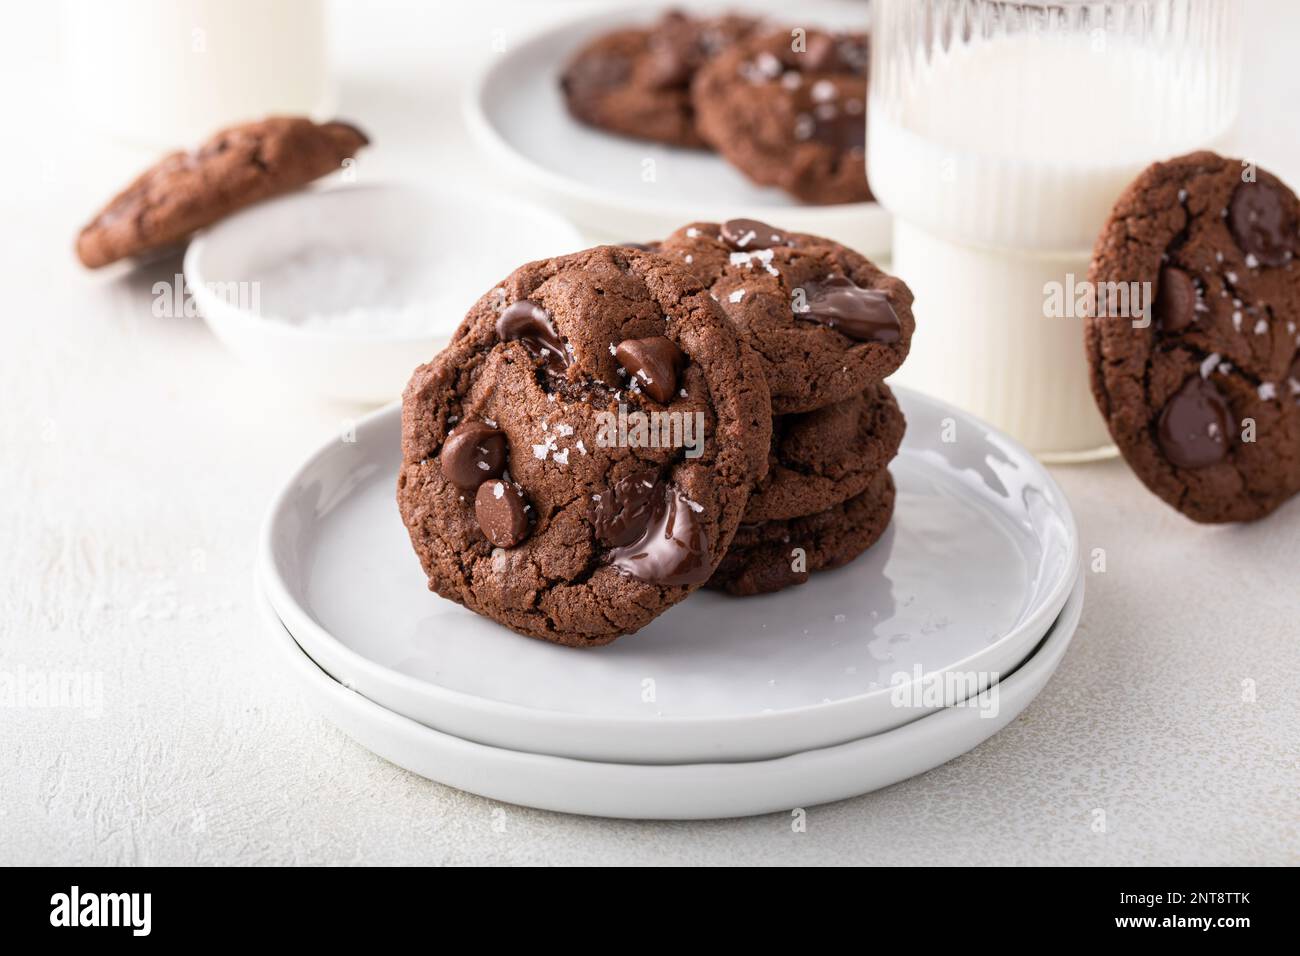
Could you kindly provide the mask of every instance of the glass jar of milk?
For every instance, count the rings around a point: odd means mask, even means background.
[[[1103,2],[975,0],[874,0],[867,171],[874,194],[894,214],[893,269],[915,292],[918,324],[910,356],[896,379],[963,406],[1007,431],[1046,459],[1066,460],[1106,454],[1111,440],[1091,398],[1081,313],[1092,246],[1119,193],[1147,164],[1200,148],[1213,148],[1227,135],[1238,111],[1241,50],[1239,0],[1140,0]]]

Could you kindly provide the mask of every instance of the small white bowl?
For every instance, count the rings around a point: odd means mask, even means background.
[[[354,403],[382,403],[399,395],[413,370],[443,347],[473,302],[522,263],[578,250],[585,244],[574,226],[558,215],[504,196],[465,193],[452,194],[417,186],[382,184],[307,190],[248,208],[210,227],[190,243],[183,262],[187,287],[212,331],[231,351],[294,391]]]

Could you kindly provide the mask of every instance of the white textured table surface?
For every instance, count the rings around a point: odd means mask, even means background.
[[[246,375],[197,320],[154,318],[149,287],[178,269],[174,262],[124,278],[86,274],[70,256],[71,238],[89,211],[140,162],[81,136],[60,111],[54,20],[40,9],[6,14],[30,19],[0,33],[0,70],[9,134],[0,158],[3,314],[0,324],[0,672],[12,675],[87,673],[103,683],[99,708],[0,707],[0,863],[956,863],[1300,863],[1300,499],[1252,528],[1198,528],[1163,506],[1118,462],[1055,470],[1077,511],[1085,550],[1105,549],[1106,571],[1091,574],[1083,622],[1065,661],[1044,693],[1006,730],[961,759],[882,792],[809,811],[807,832],[793,833],[786,815],[704,823],[637,823],[567,817],[495,804],[409,775],[352,744],[287,691],[250,603],[254,537],[268,497],[304,454],[334,433],[353,410],[315,406]],[[518,30],[549,15],[544,6],[446,5],[442,18],[393,6],[336,11],[343,115],[359,119],[382,145],[365,165],[366,176],[428,175],[472,180],[486,175],[460,130],[455,101],[461,65],[488,53],[491,29]],[[1300,143],[1293,119],[1300,83],[1281,38],[1300,29],[1282,2],[1253,4],[1245,137],[1257,161],[1300,183]]]

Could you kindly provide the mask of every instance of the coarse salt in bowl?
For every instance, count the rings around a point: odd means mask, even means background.
[[[441,349],[473,302],[522,263],[578,250],[584,242],[569,221],[537,207],[498,195],[451,194],[418,186],[383,184],[308,190],[249,208],[214,225],[191,241],[183,263],[187,287],[212,331],[235,354],[296,392],[355,403],[381,403],[399,396],[413,369]]]

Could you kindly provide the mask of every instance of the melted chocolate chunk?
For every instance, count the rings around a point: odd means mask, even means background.
[[[1188,327],[1194,321],[1198,295],[1195,282],[1189,274],[1175,267],[1165,266],[1160,271],[1158,287],[1153,305],[1154,317],[1162,329],[1169,332],[1178,332]]]
[[[592,524],[598,541],[609,548],[626,545],[638,540],[651,520],[654,500],[662,497],[663,486],[658,480],[657,471],[645,469],[619,479],[612,488],[591,504],[589,511]]]
[[[692,585],[704,583],[712,572],[712,559],[707,534],[698,522],[693,506],[677,489],[658,484],[651,499],[651,513],[636,539],[610,550],[609,562],[622,573],[649,583],[663,585]]]
[[[859,287],[846,277],[832,276],[820,281],[805,283],[804,289],[807,299],[805,310],[795,312],[796,317],[819,322],[856,341],[890,344],[898,342],[901,336],[901,324],[886,294],[881,291]]]
[[[1231,411],[1225,398],[1213,382],[1194,374],[1173,396],[1162,411],[1157,424],[1156,436],[1161,450],[1170,463],[1180,468],[1197,469],[1220,462],[1226,457],[1232,433]]]
[[[482,422],[468,421],[460,424],[451,432],[444,444],[438,460],[442,471],[449,481],[464,490],[474,490],[484,481],[500,477],[504,470],[507,456],[507,440],[504,433]]]
[[[1292,259],[1297,229],[1296,220],[1280,187],[1269,181],[1262,179],[1252,183],[1242,183],[1236,188],[1229,207],[1229,227],[1237,244],[1245,254],[1254,256],[1258,263],[1267,266],[1280,266]]]
[[[787,242],[786,236],[779,230],[761,221],[741,218],[728,220],[722,224],[720,229],[721,237],[733,249],[744,251],[769,248],[774,245],[781,245]]]
[[[544,358],[550,368],[565,369],[571,362],[568,352],[555,329],[549,313],[539,305],[525,298],[513,303],[503,310],[497,320],[496,329],[500,340],[520,340],[533,356]]]
[[[527,538],[530,528],[526,502],[520,491],[513,485],[499,479],[485,482],[479,486],[475,499],[475,515],[480,527],[490,542],[496,547],[512,548]]]
[[[657,402],[666,403],[671,401],[677,390],[678,373],[686,363],[686,355],[670,340],[662,335],[648,338],[625,340],[616,347],[615,354],[616,360],[640,386],[643,391]]]

